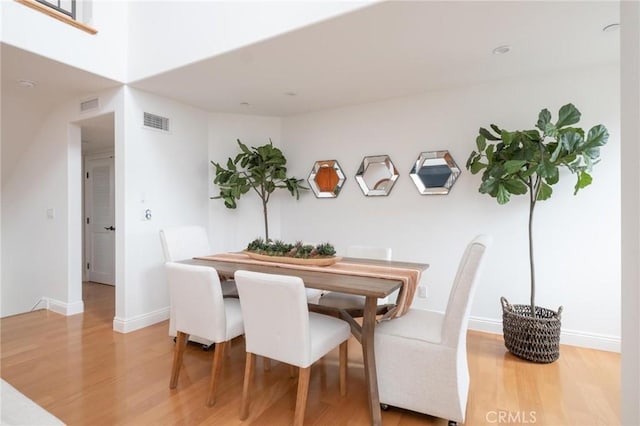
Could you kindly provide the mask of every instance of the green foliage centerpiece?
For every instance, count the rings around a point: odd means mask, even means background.
[[[241,151],[234,159],[228,158],[226,168],[218,163],[211,161],[215,169],[214,183],[220,187],[220,194],[213,199],[223,199],[226,207],[232,209],[237,208],[237,201],[245,194],[252,190],[257,193],[262,202],[265,234],[265,241],[269,241],[268,214],[267,206],[272,193],[277,189],[286,189],[298,200],[300,191],[309,189],[300,184],[304,180],[293,177],[287,177],[286,159],[281,150],[273,146],[272,141],[262,146],[249,148],[238,139],[237,142]]]
[[[552,316],[547,309],[535,307],[535,276],[532,229],[535,205],[539,202],[549,199],[553,192],[552,186],[560,181],[560,169],[568,170],[577,177],[573,195],[592,183],[591,169],[599,160],[600,148],[608,142],[609,133],[604,125],[596,125],[586,133],[583,129],[573,126],[580,121],[581,113],[572,103],[560,107],[557,121],[553,124],[551,113],[545,108],[539,114],[535,130],[509,131],[492,124],[490,130],[480,127],[476,142],[477,150],[470,154],[466,166],[473,175],[483,171],[479,191],[496,199],[499,204],[509,203],[511,195],[529,194],[528,244],[530,271],[530,305],[520,309],[521,313],[530,317],[529,326],[538,330],[521,330],[521,334],[516,336],[506,327],[510,319],[503,316],[503,324],[507,348],[516,355],[538,362],[552,362],[559,356],[560,307],[557,317],[557,342],[549,353],[538,347],[547,345],[536,333],[548,333],[550,329],[556,326],[549,321],[534,321],[539,317],[546,319]],[[502,299],[504,312],[506,299]]]
[[[266,242],[262,238],[258,238],[248,244],[246,250],[250,252],[271,256],[290,257],[304,259],[323,257],[333,257],[336,253],[335,248],[329,243],[323,243],[316,245],[304,244],[298,241],[294,244],[287,243],[279,240]]]
[[[317,245],[305,244],[298,242],[294,244],[287,243],[279,240],[273,241],[266,241],[261,238],[258,238],[248,244],[245,253],[251,258],[262,261],[319,266],[327,266],[335,263],[343,258],[337,256],[334,247],[328,243],[322,243]]]

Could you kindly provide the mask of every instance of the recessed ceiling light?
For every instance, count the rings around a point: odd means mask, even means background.
[[[509,53],[511,49],[511,46],[507,45],[502,45],[493,49],[492,53],[498,55]]]
[[[36,86],[37,84],[37,82],[30,80],[25,79],[21,79],[17,81],[18,86],[25,88],[32,88]]]
[[[618,30],[620,25],[619,23],[613,23],[605,26],[602,29],[603,32],[612,32]]]

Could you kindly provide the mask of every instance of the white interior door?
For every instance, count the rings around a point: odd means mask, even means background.
[[[112,156],[105,158],[87,159],[85,163],[85,252],[87,279],[94,282],[115,285],[115,222],[114,161]]]

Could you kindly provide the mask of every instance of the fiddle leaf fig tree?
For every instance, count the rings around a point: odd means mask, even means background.
[[[467,169],[476,174],[482,171],[479,192],[495,198],[499,204],[508,203],[512,195],[529,194],[529,219],[528,224],[530,275],[530,295],[531,315],[535,317],[535,274],[532,231],[534,210],[537,202],[549,199],[553,192],[552,186],[559,182],[561,169],[566,169],[576,176],[574,194],[592,183],[591,169],[599,160],[600,148],[607,143],[609,136],[608,130],[602,125],[596,125],[585,134],[584,130],[574,126],[581,119],[581,113],[572,103],[560,107],[557,121],[553,123],[551,113],[545,108],[539,114],[535,130],[507,131],[491,123],[490,130],[480,127],[476,142],[477,149],[471,153],[466,164]]]
[[[281,150],[273,146],[272,141],[262,146],[249,148],[238,139],[237,142],[241,152],[236,155],[235,159],[228,158],[225,169],[221,164],[211,161],[215,169],[214,184],[218,185],[220,189],[219,195],[211,198],[216,199],[223,199],[226,207],[232,209],[237,207],[236,201],[252,190],[257,193],[262,202],[265,233],[265,241],[269,241],[268,216],[267,206],[272,193],[277,189],[287,189],[291,195],[299,199],[300,190],[308,190],[300,183],[304,180],[286,176],[286,159]]]

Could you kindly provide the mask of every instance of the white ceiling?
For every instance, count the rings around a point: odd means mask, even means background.
[[[469,2],[451,1],[442,2],[428,1],[394,2],[380,3],[252,45],[135,82],[132,86],[169,97],[211,111],[282,116],[412,94],[419,92],[619,61],[619,33],[601,31],[607,24],[620,22],[618,2],[560,1]],[[513,48],[508,55],[492,55],[493,48],[507,44]]]
[[[393,1],[380,3],[242,48],[129,84],[134,87],[159,94],[210,111],[278,116],[284,116],[459,86],[609,63],[619,62],[619,32],[603,32],[602,27],[619,21],[619,6],[617,1],[535,1],[529,2]],[[15,120],[16,115],[24,117],[30,104],[32,111],[46,111],[62,101],[123,84],[2,44],[2,104],[3,136],[9,125],[16,132],[29,132],[34,126],[27,120]],[[103,132],[112,125],[113,115],[83,123],[83,140],[91,145],[112,136]],[[38,80],[38,86],[32,89],[19,88],[16,83],[20,79]],[[499,45],[511,45],[511,52],[505,55],[493,55],[492,50]]]
[[[42,105],[52,106],[62,102],[121,84],[117,82],[20,49],[3,43],[0,47],[0,54],[2,69],[2,97],[17,98],[36,101]],[[25,79],[37,82],[37,86],[31,89],[27,89],[19,86],[18,81]]]
[[[2,139],[30,141],[38,127],[37,122],[43,119],[55,106],[67,101],[84,97],[103,90],[123,84],[23,50],[3,43],[0,46],[1,70],[2,119]],[[111,118],[111,130],[105,130],[109,119],[108,115],[92,120],[86,130],[93,136],[82,146],[92,151],[113,145],[113,119]],[[21,150],[26,148],[26,144],[17,143],[3,144],[3,165],[7,166],[4,160],[14,158]],[[28,80],[36,82],[36,86],[31,88],[22,87],[17,83],[21,80]],[[83,126],[83,140],[85,131]],[[108,139],[110,144],[105,145]]]

